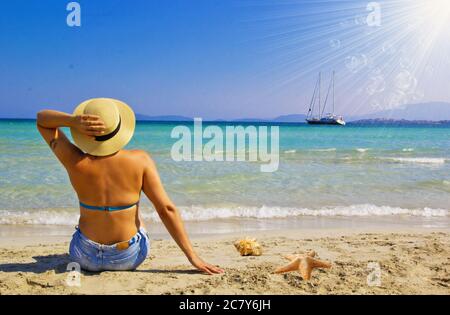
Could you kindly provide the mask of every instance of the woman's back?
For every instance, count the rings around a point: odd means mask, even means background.
[[[128,151],[122,150],[113,155],[105,157],[98,157],[87,155],[77,163],[67,169],[71,182],[81,203],[90,207],[120,207],[132,205],[125,209],[112,211],[108,210],[90,209],[80,205],[80,217],[79,226],[82,232],[93,241],[104,244],[111,244],[126,240],[133,236],[142,225],[139,214],[138,205],[134,205],[139,201],[142,186],[144,170],[142,151]]]

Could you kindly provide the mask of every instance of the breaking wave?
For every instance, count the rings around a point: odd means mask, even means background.
[[[180,207],[181,217],[187,221],[203,221],[217,219],[250,218],[261,219],[286,218],[304,216],[327,217],[337,216],[352,217],[403,215],[408,216],[431,217],[449,217],[449,210],[425,208],[421,209],[407,209],[398,207],[382,206],[377,206],[369,204],[356,205],[332,207],[326,207],[317,209],[282,207],[270,207],[266,206],[258,207],[208,207],[200,206]],[[76,225],[79,217],[77,210],[48,210],[16,211],[0,210],[0,224],[15,225],[13,224],[36,225]],[[155,221],[160,221],[158,216],[154,210],[144,209],[143,214],[144,219]]]
[[[318,152],[333,152],[337,150],[336,148],[324,148],[322,149],[312,149],[309,151]]]
[[[445,164],[447,160],[448,159],[443,158],[439,158],[419,157],[415,158],[399,157],[392,157],[388,158],[384,158],[395,162],[402,163],[407,163],[426,164]]]

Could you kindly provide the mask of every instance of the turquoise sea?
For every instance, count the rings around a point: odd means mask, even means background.
[[[261,173],[259,162],[175,162],[169,153],[176,139],[171,139],[171,131],[175,126],[189,123],[169,123],[143,122],[137,124],[135,136],[127,147],[144,149],[150,152],[157,164],[167,190],[187,221],[228,220],[235,218],[265,220],[280,218],[343,217],[385,217],[394,219],[400,217],[412,217],[448,227],[450,208],[450,127],[414,126],[403,127],[363,126],[330,127],[299,125],[280,125],[280,162],[278,171],[271,173]],[[0,224],[59,225],[75,225],[77,220],[77,198],[72,190],[65,172],[39,135],[33,121],[2,120],[0,124]],[[143,215],[149,220],[157,220],[157,216],[148,201],[142,198]]]

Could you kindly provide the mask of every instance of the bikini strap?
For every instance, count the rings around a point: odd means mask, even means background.
[[[120,206],[116,207],[106,206],[102,207],[100,206],[93,206],[85,204],[80,201],[79,200],[79,205],[82,207],[87,208],[85,209],[104,211],[117,211],[127,209],[139,204],[139,201],[130,205],[124,206]]]

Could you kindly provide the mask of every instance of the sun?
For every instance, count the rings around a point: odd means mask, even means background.
[[[447,11],[447,13],[450,13],[450,1],[446,0],[426,0],[427,6],[436,8],[437,9],[443,11]]]
[[[418,0],[414,1],[407,1],[409,2],[401,1],[402,6],[397,7],[398,23],[400,34],[414,42],[415,40],[420,42],[420,47],[414,48],[428,54],[438,46],[442,46],[444,42],[448,42],[450,27],[450,0]],[[410,54],[414,54],[412,49]]]
[[[419,14],[422,14],[424,18],[424,22],[431,25],[439,28],[448,25],[450,26],[450,0],[421,0],[421,4],[419,7]],[[449,32],[449,29],[445,30]]]

